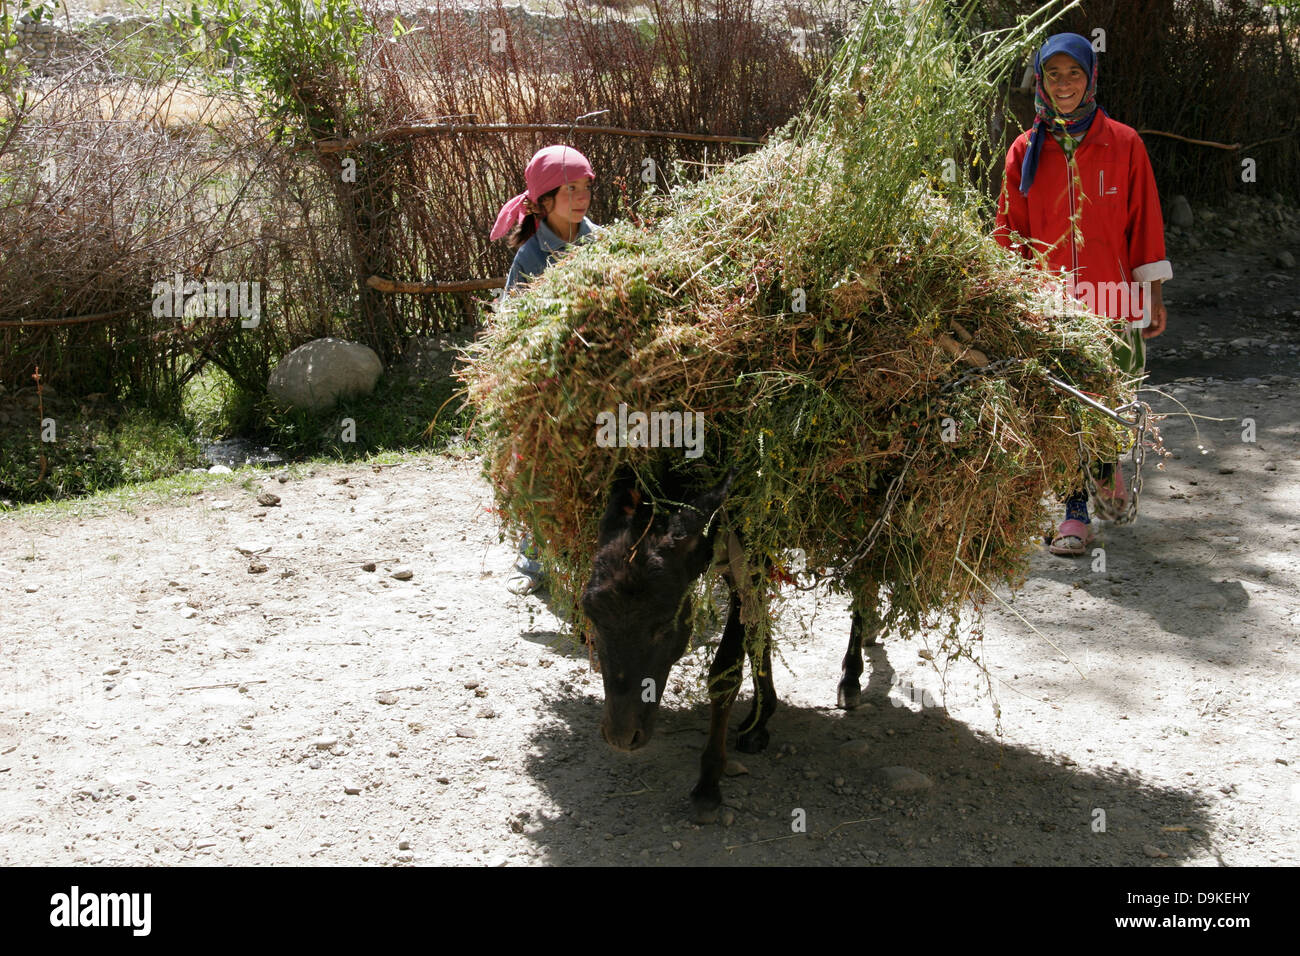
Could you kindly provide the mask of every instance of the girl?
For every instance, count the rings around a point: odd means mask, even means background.
[[[536,152],[525,169],[526,191],[512,198],[500,210],[490,235],[493,241],[504,236],[516,252],[503,295],[541,273],[568,244],[582,240],[599,229],[585,215],[590,203],[594,173],[588,159],[575,149],[562,145],[553,145]],[[544,575],[535,546],[528,535],[520,543],[514,574],[507,580],[507,588],[515,594],[530,594],[542,588]]]
[[[1145,362],[1144,339],[1160,335],[1167,321],[1160,284],[1173,276],[1165,254],[1162,215],[1152,168],[1145,147],[1135,130],[1110,118],[1096,103],[1097,58],[1089,40],[1076,34],[1058,34],[1050,37],[1034,57],[1036,118],[1032,129],[1016,138],[1008,152],[994,235],[998,242],[1030,259],[1042,255],[1041,265],[1064,274],[1071,293],[1097,312],[1115,320],[1123,343],[1115,349],[1116,362],[1132,377],[1141,378]],[[1082,556],[1092,538],[1086,490],[1080,489],[1067,498],[1065,516],[1049,546],[1053,554]],[[1112,505],[1123,506],[1127,491],[1117,463],[1102,464],[1099,477],[1114,484],[1102,492]]]
[[[572,147],[553,145],[540,150],[532,157],[525,170],[526,191],[512,198],[501,208],[491,233],[493,241],[505,236],[511,248],[517,251],[504,288],[506,293],[544,271],[556,254],[572,242],[580,240],[599,228],[589,221],[585,215],[590,203],[594,173],[587,158]]]

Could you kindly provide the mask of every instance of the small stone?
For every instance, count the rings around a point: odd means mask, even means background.
[[[279,506],[281,500],[279,496],[268,492],[262,492],[257,497],[258,504],[264,507],[275,507]]]
[[[680,841],[675,840],[670,844],[674,850],[681,850],[682,846]]]
[[[1281,250],[1275,257],[1275,264],[1281,268],[1290,269],[1294,269],[1296,265],[1296,260],[1293,254],[1287,250]]]
[[[409,569],[405,568],[401,568],[391,573],[390,576],[395,579],[403,581],[412,579],[414,573]]]
[[[324,736],[313,741],[313,745],[316,749],[323,750],[327,750],[332,748],[339,742],[337,737],[331,736]]]
[[[736,776],[749,774],[749,771],[745,765],[735,758],[728,757],[724,770],[725,775],[730,776]]]
[[[1221,466],[1218,470],[1218,474],[1225,475],[1232,474],[1235,472],[1235,468],[1228,466]]]
[[[477,735],[476,731],[466,726],[460,726],[455,729],[455,736],[463,738],[475,738]]]
[[[402,851],[397,853],[395,858],[400,862],[410,862],[414,860],[414,854],[409,851]]]
[[[927,789],[932,786],[932,781],[925,775],[910,768],[899,766],[882,767],[874,773],[876,780],[891,789],[897,791],[915,791]]]
[[[374,572],[376,569],[376,564],[373,562],[367,562],[361,566],[364,571],[370,572]]]
[[[870,748],[870,744],[864,740],[852,740],[841,744],[839,750],[841,754],[850,757],[858,757],[865,756],[868,752]]]
[[[435,778],[437,783],[444,785],[449,785],[451,781],[449,777],[443,776]]]
[[[378,703],[385,705],[391,705],[397,703],[398,699],[398,695],[395,692],[388,691],[378,693],[376,698]]]
[[[254,560],[250,564],[248,570],[250,574],[254,574],[266,572],[268,570],[268,566],[263,562]]]
[[[356,783],[350,783],[344,785],[343,789],[345,794],[350,795],[359,795],[362,791],[362,787]]]
[[[1143,851],[1146,856],[1157,859],[1166,858],[1170,855],[1169,854],[1158,848],[1151,845],[1143,845]]]
[[[844,777],[836,777],[833,783],[836,788],[840,788],[844,787],[846,782]]]
[[[1184,195],[1179,194],[1173,197],[1169,207],[1169,221],[1171,225],[1186,229],[1192,227],[1194,220],[1189,201]]]
[[[1263,470],[1272,472],[1277,470],[1277,466],[1276,462],[1270,461],[1263,464]]]
[[[315,770],[320,769],[322,765],[321,761],[317,759],[313,759],[308,764],[309,768]]]
[[[403,851],[410,850],[410,842],[407,840],[401,840],[398,844],[398,849]]]
[[[472,680],[470,681],[466,681],[463,685],[465,689],[474,689],[478,687],[480,682],[476,680]]]
[[[489,707],[484,707],[479,709],[476,715],[478,718],[485,719],[495,718],[497,714],[493,708]]]
[[[729,809],[722,811],[721,820],[723,826],[728,827],[732,826],[735,821],[735,814]]]
[[[106,675],[115,675],[120,673],[120,668],[115,667],[106,669],[103,673]]]
[[[232,470],[230,467],[220,464],[211,466],[208,470],[208,474],[231,474]],[[229,506],[227,502],[227,507]]]

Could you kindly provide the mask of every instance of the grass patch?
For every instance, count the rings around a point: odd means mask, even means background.
[[[452,379],[385,374],[372,395],[345,400],[330,411],[318,414],[277,409],[266,397],[250,396],[236,388],[225,374],[213,367],[187,384],[182,415],[174,418],[97,400],[74,401],[58,395],[48,395],[43,412],[31,404],[31,390],[0,406],[9,420],[0,425],[0,507],[11,507],[23,503],[69,501],[150,483],[155,490],[191,493],[198,487],[189,469],[209,466],[200,451],[205,444],[236,434],[277,449],[290,462],[383,461],[440,448],[462,439],[466,420],[457,401],[447,401],[459,385]],[[427,437],[424,431],[437,415],[437,425]],[[42,441],[42,434],[52,435],[54,441]]]

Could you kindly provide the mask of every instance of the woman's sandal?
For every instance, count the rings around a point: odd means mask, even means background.
[[[1053,554],[1064,556],[1080,556],[1087,553],[1087,547],[1094,538],[1090,525],[1077,519],[1067,519],[1061,523],[1055,536],[1049,544],[1049,551]]]

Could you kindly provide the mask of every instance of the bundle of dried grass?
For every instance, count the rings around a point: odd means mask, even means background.
[[[956,144],[976,140],[990,83],[1034,29],[981,38],[940,17],[941,4],[921,3],[905,14],[879,2],[869,9],[808,113],[763,150],[677,192],[651,227],[616,224],[511,298],[469,355],[463,375],[488,449],[486,469],[508,524],[530,528],[542,541],[559,589],[576,599],[589,573],[598,516],[614,474],[630,466],[653,492],[668,472],[692,471],[703,485],[738,470],[722,521],[741,532],[751,558],[776,562],[797,547],[832,586],[867,600],[881,584],[889,591],[888,624],[910,634],[946,616],[950,654],[962,653],[958,611],[990,585],[1022,578],[1028,551],[1048,520],[1042,499],[1078,481],[1080,429],[1091,451],[1112,456],[1124,436],[1101,416],[1082,410],[1047,384],[1044,371],[1113,401],[1131,396],[1111,356],[1112,335],[1105,321],[1065,302],[1057,285],[989,240],[975,189],[943,182],[944,159],[969,168]]]

